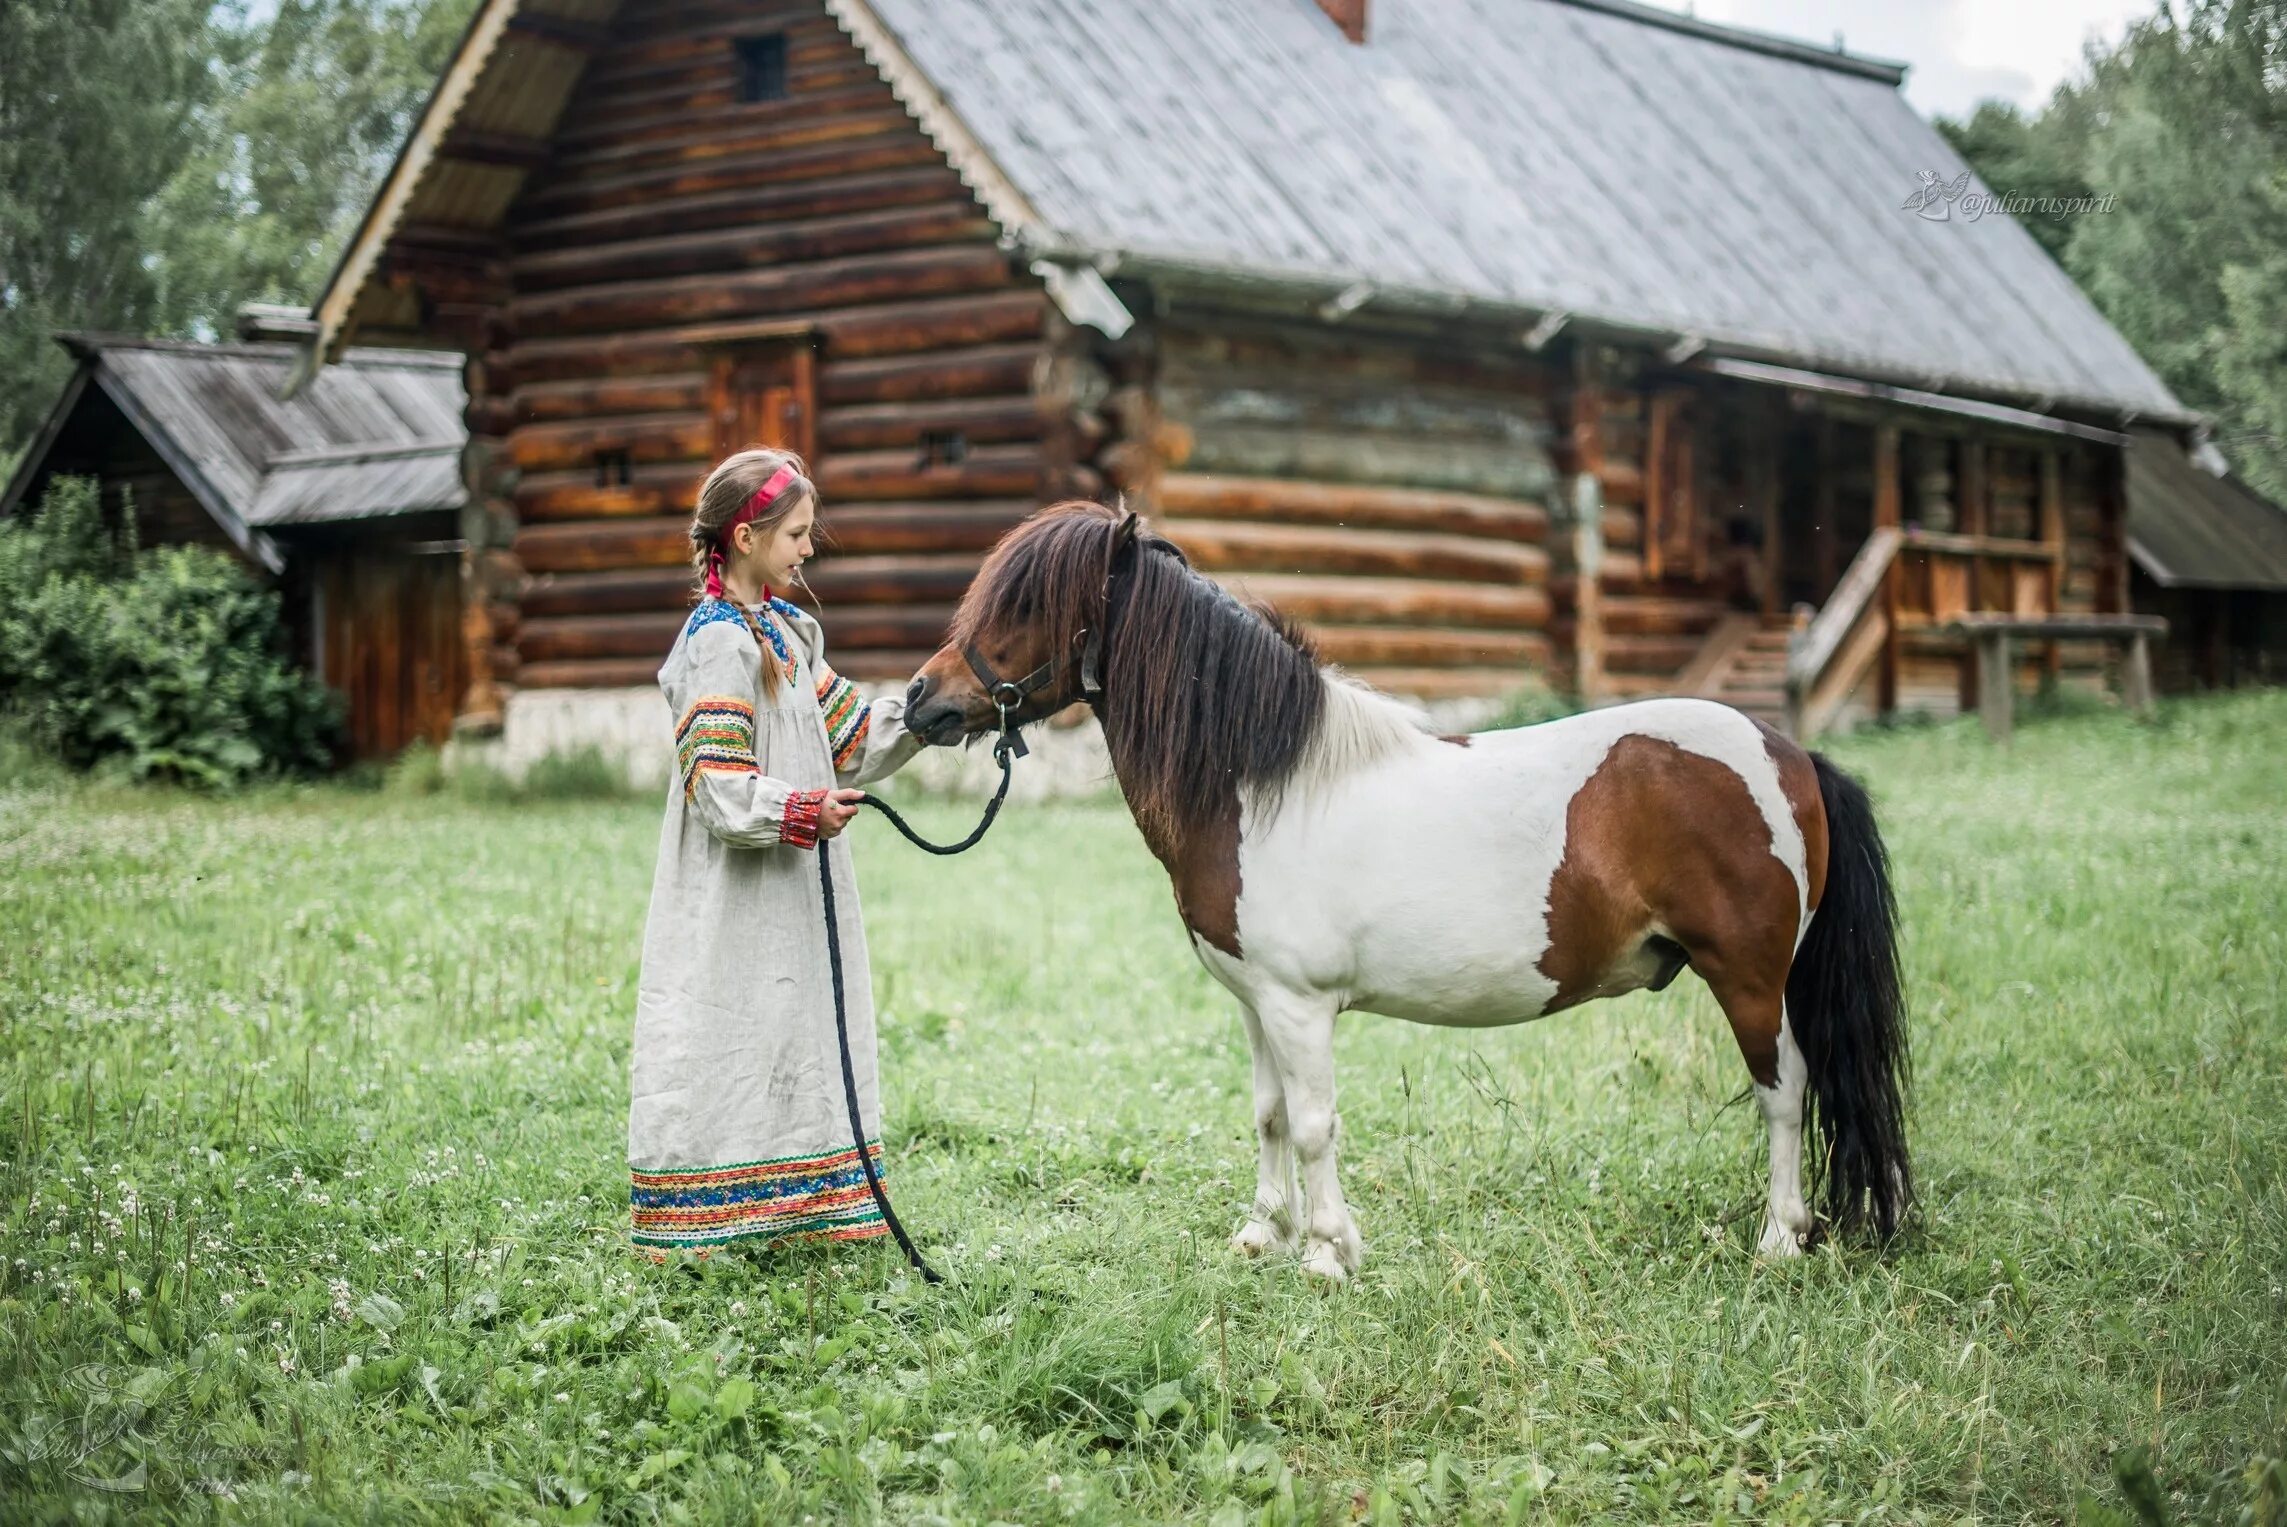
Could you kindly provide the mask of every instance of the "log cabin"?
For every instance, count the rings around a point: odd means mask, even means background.
[[[1536,678],[1591,702],[1650,693],[1706,693],[1809,732],[1861,714],[1971,703],[1978,675],[1945,623],[1959,614],[2125,611],[2125,460],[2133,427],[2180,453],[2203,428],[1900,94],[1903,67],[1614,0],[1035,0],[486,0],[315,305],[306,373],[355,342],[444,347],[465,357],[467,730],[483,735],[545,709],[560,732],[582,704],[640,706],[692,595],[682,527],[710,461],[753,442],[794,446],[813,461],[835,547],[812,580],[843,671],[898,680],[933,646],[985,548],[1042,501],[1122,493],[1213,575],[1305,622],[1329,657],[1387,687],[1428,699],[1498,696]],[[2017,683],[2094,679],[2105,649],[2051,641],[2025,650]]]
[[[445,742],[465,688],[459,539],[463,399],[458,359],[433,352],[354,348],[289,402],[278,399],[310,326],[301,312],[252,306],[240,315],[241,343],[207,344],[76,334],[58,336],[77,364],[0,496],[0,517],[36,505],[56,475],[92,477],[114,519],[131,513],[139,545],[205,545],[225,553],[280,590],[288,627],[306,668],[341,695],[350,757],[387,758],[415,740]]]

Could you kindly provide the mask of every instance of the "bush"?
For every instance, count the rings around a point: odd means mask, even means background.
[[[0,526],[0,702],[32,743],[77,769],[115,761],[133,778],[165,777],[215,787],[233,786],[259,775],[315,771],[331,764],[341,725],[337,701],[288,660],[278,598],[224,554],[195,546],[138,550],[130,512],[116,534],[104,522],[96,485],[88,479],[57,478],[30,519]]]

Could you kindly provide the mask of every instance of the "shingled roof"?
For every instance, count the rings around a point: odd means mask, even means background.
[[[1047,240],[1135,265],[1191,266],[1543,312],[1704,341],[1711,352],[1779,360],[1930,389],[2179,419],[2186,411],[2064,273],[2012,218],[1942,201],[1943,223],[1905,208],[1926,171],[1948,186],[1968,168],[1898,91],[1904,69],[1612,0],[1372,0],[1367,44],[1350,46],[1312,0],[1161,0],[1134,6],[1087,0],[865,0],[886,34],[874,60],[897,85],[909,66],[1035,211]],[[907,78],[908,104],[930,119],[923,93]]]
[[[2127,455],[2128,549],[2136,564],[2163,587],[2287,591],[2287,510],[2261,495],[2235,474],[2210,471],[2193,459],[2167,433],[2137,430]]]
[[[1347,306],[1421,307],[1527,331],[1554,316],[1671,346],[2051,409],[2190,422],[2172,394],[2014,219],[1940,200],[1936,222],[1903,205],[1929,181],[1952,188],[1968,168],[1898,92],[1903,67],[1703,22],[1625,0],[1372,0],[1367,42],[1353,46],[1312,0],[824,0],[1019,247],[1048,259],[1185,279],[1254,283]],[[463,45],[316,308],[319,351],[331,350],[386,293],[368,283],[393,229],[405,221],[495,227],[520,187],[524,168],[452,158],[447,133],[546,135],[573,95],[581,55],[551,43],[551,28],[608,26],[619,0],[482,0]]]
[[[282,562],[267,532],[282,526],[459,508],[466,498],[459,462],[466,435],[460,357],[432,352],[353,348],[289,401],[278,395],[301,350],[290,343],[209,344],[74,334],[58,336],[81,364],[0,499],[0,515],[6,515],[44,470],[49,450],[91,388],[110,398],[236,545],[275,570]]]

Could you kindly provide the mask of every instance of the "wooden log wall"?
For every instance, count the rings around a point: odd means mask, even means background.
[[[1197,566],[1242,595],[1267,601],[1306,626],[1327,658],[1386,688],[1426,698],[1498,694],[1537,676],[1567,688],[1568,677],[1550,672],[1549,496],[1555,489],[1551,370],[1528,356],[1481,354],[1445,342],[1179,313],[1157,324],[1146,397],[1114,395],[1106,406],[1114,437],[1103,454],[1107,475],[1148,509]]]
[[[501,246],[508,289],[469,369],[473,564],[479,571],[473,637],[499,683],[541,687],[649,684],[692,599],[685,531],[699,483],[721,452],[708,396],[710,370],[726,347],[771,339],[815,345],[814,462],[830,544],[811,573],[838,668],[856,677],[904,677],[931,651],[983,551],[1055,487],[1089,486],[1085,473],[1051,484],[1043,474],[1043,441],[1069,421],[1045,412],[1035,384],[1049,308],[1042,290],[999,249],[985,213],[817,0],[629,0],[572,94],[547,156],[509,212]],[[786,37],[788,98],[741,105],[735,40],[775,33]],[[924,456],[925,435],[959,444]]]

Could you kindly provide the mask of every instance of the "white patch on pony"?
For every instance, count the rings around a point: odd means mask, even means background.
[[[1549,889],[1564,858],[1570,805],[1622,738],[1645,735],[1721,764],[1740,778],[1765,821],[1769,849],[1796,881],[1799,907],[1807,906],[1806,848],[1760,727],[1739,712],[1709,701],[1665,700],[1618,706],[1514,731],[1475,734],[1464,747],[1439,742],[1408,706],[1328,674],[1325,719],[1317,739],[1269,811],[1255,791],[1241,791],[1237,928],[1242,958],[1193,939],[1202,964],[1259,1018],[1257,1118],[1276,1080],[1285,1138],[1260,1140],[1259,1198],[1285,1196],[1285,1147],[1301,1170],[1300,1237],[1306,1271],[1338,1282],[1357,1267],[1362,1244],[1338,1182],[1331,1038],[1335,1013],[1357,1009],[1442,1026],[1501,1026],[1540,1017],[1558,988],[1539,968],[1549,949]],[[1809,1227],[1800,1203],[1801,1053],[1782,1031],[1780,1084],[1763,1100],[1772,1131],[1774,1223]],[[1275,1215],[1245,1224],[1234,1243],[1252,1253],[1285,1241]],[[1645,958],[1626,968],[1648,980],[1655,962]]]
[[[1777,1048],[1777,1079],[1773,1088],[1754,1088],[1769,1131],[1770,1178],[1766,1221],[1758,1249],[1765,1256],[1790,1257],[1800,1253],[1814,1221],[1802,1193],[1802,1166],[1804,1099],[1807,1083],[1807,1063],[1792,1034],[1790,1021],[1783,1008]]]
[[[1307,796],[1322,791],[1338,780],[1390,757],[1435,741],[1421,710],[1395,697],[1383,693],[1336,669],[1321,672],[1325,696],[1321,722],[1317,734],[1280,792]]]
[[[1328,681],[1328,730],[1269,815],[1249,795],[1242,800],[1238,925],[1243,961],[1201,950],[1209,970],[1244,999],[1252,992],[1333,993],[1344,1007],[1440,1025],[1483,1026],[1521,1022],[1542,1014],[1557,988],[1539,967],[1548,950],[1549,889],[1564,855],[1569,806],[1620,739],[1641,734],[1716,761],[1740,777],[1765,820],[1770,847],[1796,881],[1799,907],[1808,895],[1804,843],[1760,729],[1741,713],[1713,702],[1679,699],[1622,705],[1511,731],[1476,734],[1466,747],[1438,742],[1403,705],[1340,681]]]

